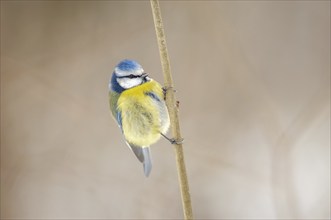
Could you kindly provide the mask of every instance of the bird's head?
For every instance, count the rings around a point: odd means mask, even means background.
[[[136,86],[140,85],[150,80],[147,73],[145,73],[141,65],[137,62],[133,60],[130,60],[126,59],[124,60],[123,60],[116,66],[113,74],[114,74],[116,81],[123,89],[129,89]]]

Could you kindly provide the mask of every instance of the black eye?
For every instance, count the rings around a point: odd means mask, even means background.
[[[130,79],[131,79],[138,77],[132,74],[128,76]]]

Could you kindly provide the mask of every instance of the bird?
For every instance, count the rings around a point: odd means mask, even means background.
[[[144,175],[148,177],[152,169],[152,163],[150,146],[155,143],[163,136],[169,140],[165,135],[169,128],[170,124],[169,115],[165,100],[165,95],[163,87],[156,81],[149,77],[142,67],[137,61],[129,59],[124,59],[116,65],[109,81],[109,102],[112,115],[121,130],[127,145],[143,165]]]

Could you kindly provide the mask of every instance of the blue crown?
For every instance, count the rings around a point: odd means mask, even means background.
[[[136,70],[142,68],[140,64],[137,62],[133,60],[125,59],[126,60],[122,60],[117,66],[121,71],[129,71]]]

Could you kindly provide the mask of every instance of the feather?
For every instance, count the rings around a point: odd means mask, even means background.
[[[144,173],[146,177],[148,177],[152,169],[152,165],[150,148],[148,147],[143,147],[137,146],[133,144],[126,142],[129,147],[136,156],[141,163],[143,163]]]
[[[130,143],[126,142],[129,147],[136,156],[137,157],[139,161],[143,163],[144,161],[144,157],[142,147],[138,146],[135,145]]]
[[[122,122],[121,111],[117,111],[117,118],[116,119],[119,126],[122,132],[123,132],[122,126]]]
[[[143,164],[144,172],[145,176],[148,177],[152,169],[152,165],[151,156],[150,148],[148,147],[143,147],[142,150],[144,156],[144,160]]]
[[[153,92],[149,91],[150,92],[145,92],[145,96],[146,95],[159,102],[160,102],[160,97],[159,99],[158,95]]]

